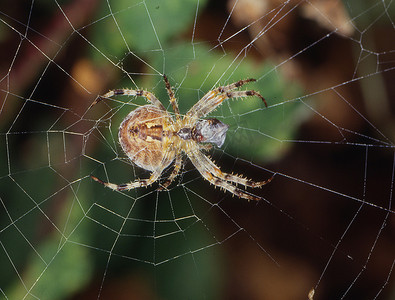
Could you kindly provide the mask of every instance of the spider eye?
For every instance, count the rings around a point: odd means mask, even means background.
[[[229,127],[228,125],[214,118],[210,118],[212,119],[207,119],[198,121],[196,125],[196,132],[199,137],[200,135],[200,142],[207,143],[211,143],[216,145],[221,148],[224,142],[226,137],[226,133]]]

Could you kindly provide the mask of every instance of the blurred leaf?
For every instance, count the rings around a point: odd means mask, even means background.
[[[111,12],[105,0],[101,10],[102,19],[93,25],[94,32],[92,41],[95,46],[107,56],[112,57],[122,57],[129,51],[136,53],[140,58],[144,58],[144,52],[154,52],[161,49],[171,39],[177,38],[181,33],[186,31],[192,26],[196,13],[197,3],[201,7],[205,4],[207,0],[198,1],[194,0],[172,0],[168,1],[152,0],[141,1],[135,0],[118,0],[114,1],[109,1],[111,8]],[[99,54],[94,48],[93,53],[96,57]],[[100,54],[100,59],[103,59]]]
[[[21,272],[23,279],[23,284],[19,281],[14,282],[10,289],[6,293],[10,299],[20,299],[24,298],[26,294],[31,294],[41,299],[64,299],[71,296],[85,286],[90,279],[93,273],[93,261],[89,254],[88,248],[83,246],[65,241],[63,237],[56,231],[49,235],[40,245],[36,247],[36,251],[29,251],[29,256],[26,269]],[[81,217],[80,210],[70,210],[66,207],[63,211],[63,218],[68,220],[69,226],[75,229]],[[87,226],[78,226],[78,231],[73,236],[77,235],[80,236],[88,235]]]
[[[374,0],[367,0],[363,1],[355,0],[344,0],[346,10],[347,9],[353,23],[361,32],[367,31],[367,29],[373,29],[371,25],[374,23],[387,24],[391,24],[391,18],[388,16],[394,16],[395,12],[395,5],[386,5],[384,1],[382,2],[378,2]],[[383,10],[384,6],[387,13],[383,14]]]

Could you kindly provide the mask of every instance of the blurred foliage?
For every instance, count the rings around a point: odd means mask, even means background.
[[[385,3],[385,1],[365,0],[366,1],[352,0],[343,0],[344,3],[353,22],[361,32],[367,29],[371,24],[376,22],[388,24],[390,23],[390,18],[387,18],[387,16],[395,16],[395,6],[389,3]],[[383,8],[385,8],[386,14],[383,14]]]
[[[99,61],[103,61],[102,53],[111,57],[122,57],[127,51],[131,51],[140,57],[144,57],[144,52],[150,52],[161,51],[162,47],[162,43],[167,43],[171,40],[173,40],[180,34],[189,29],[193,22],[197,7],[198,2],[201,9],[207,1],[185,0],[162,1],[158,0],[139,1],[139,0],[116,0],[112,1],[103,1],[100,14],[102,18],[95,24],[91,42],[102,52],[93,51],[93,56]]]
[[[29,294],[36,295],[41,299],[64,299],[76,293],[88,283],[92,275],[93,265],[87,248],[64,241],[59,241],[58,235],[50,235],[45,242],[44,242],[36,249],[39,254],[35,253],[23,274],[23,283],[19,282],[13,284],[10,290],[6,293],[9,299],[23,299],[27,293],[26,286],[30,289]]]

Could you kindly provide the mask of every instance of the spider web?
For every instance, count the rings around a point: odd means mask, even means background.
[[[394,134],[395,4],[393,0],[295,1],[266,0],[188,1],[129,0],[37,1],[4,1],[0,6],[1,75],[0,130],[0,295],[1,299],[128,299],[132,296],[138,299],[392,299],[395,295],[393,270],[395,259],[393,191],[395,163]],[[91,180],[91,175],[118,184],[149,177],[149,173],[130,163],[118,144],[117,132],[120,122],[132,110],[147,103],[143,98],[121,96],[91,104],[110,89],[143,88],[154,93],[172,113],[161,74],[167,75],[174,89],[182,115],[210,89],[246,78],[257,78],[256,82],[242,88],[258,90],[266,99],[268,107],[255,97],[226,101],[211,115],[230,125],[224,146],[209,151],[209,155],[224,172],[242,174],[256,181],[266,180],[274,175],[273,181],[261,189],[247,189],[263,199],[257,203],[247,201],[215,188],[202,178],[186,158],[181,173],[167,190],[158,190],[159,183],[127,192],[114,192]],[[170,173],[169,169],[160,176],[162,183]]]

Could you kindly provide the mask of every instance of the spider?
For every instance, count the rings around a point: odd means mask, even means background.
[[[120,191],[134,189],[140,187],[146,187],[158,181],[163,171],[174,161],[174,169],[159,189],[167,188],[177,176],[182,166],[183,152],[200,173],[202,177],[214,185],[228,191],[238,197],[250,200],[259,200],[260,198],[250,194],[241,189],[237,185],[253,188],[260,187],[270,182],[273,177],[265,181],[256,182],[237,175],[222,172],[219,167],[202,151],[210,149],[213,144],[220,148],[223,144],[229,126],[215,118],[201,119],[217,108],[225,100],[230,98],[256,96],[261,98],[267,108],[266,100],[257,92],[252,90],[235,90],[248,82],[257,81],[253,79],[240,80],[234,83],[216,88],[208,92],[187,112],[185,116],[181,116],[175,96],[167,77],[163,75],[165,85],[175,116],[171,115],[153,93],[144,90],[124,89],[118,89],[112,90],[96,100],[94,104],[103,99],[118,95],[140,96],[145,97],[150,104],[142,106],[130,112],[120,124],[118,137],[121,147],[130,160],[139,167],[152,172],[148,179],[140,179],[124,184],[116,184],[103,181],[91,175],[92,179],[113,190]]]

